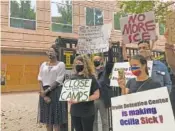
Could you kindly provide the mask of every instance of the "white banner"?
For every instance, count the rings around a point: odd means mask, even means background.
[[[75,80],[66,80],[64,83],[60,97],[60,101],[69,101],[70,99],[75,100],[80,102],[83,101],[88,101],[89,99],[90,90],[91,86],[92,79],[77,79]]]
[[[147,12],[142,14],[138,14],[127,16],[129,17],[122,17],[120,20],[121,30],[123,38],[123,42],[126,44],[133,43],[137,42],[141,40],[155,40],[156,38],[156,28],[155,17],[154,12],[150,11],[152,12]]]
[[[123,69],[124,69],[125,79],[126,77],[126,83],[129,79],[133,78],[137,77],[136,76],[132,74],[131,69],[130,71],[130,66],[129,62],[123,62],[119,63],[115,63],[113,68],[112,75],[110,82],[110,86],[119,86],[118,83],[117,79],[119,78],[118,74],[118,70]],[[148,61],[147,66],[148,64],[148,70],[150,78],[152,74],[152,69],[153,61]]]
[[[92,54],[96,53],[107,52],[109,48],[109,40],[111,32],[112,26],[112,24],[104,24],[106,25],[96,26],[80,26],[79,29],[79,37],[77,47],[77,53],[80,54]]]
[[[113,127],[113,131],[175,131],[175,119],[173,118],[173,114],[171,105],[168,92],[166,87],[162,87],[164,88],[161,88],[145,91],[117,97],[111,98],[112,106],[112,115]]]

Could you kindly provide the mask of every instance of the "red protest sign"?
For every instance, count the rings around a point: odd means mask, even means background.
[[[125,44],[139,42],[137,41],[144,40],[155,40],[156,36],[156,28],[155,17],[153,12],[145,12],[147,13],[131,15],[127,17],[124,17],[120,19],[121,28],[123,39],[123,40]]]

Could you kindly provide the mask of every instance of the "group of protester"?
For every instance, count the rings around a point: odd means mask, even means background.
[[[79,55],[74,59],[72,80],[77,79],[92,79],[92,84],[91,84],[89,100],[88,102],[80,102],[73,100],[67,101],[71,106],[70,111],[73,125],[76,131],[98,131],[98,124],[97,119],[99,110],[102,122],[102,131],[109,131],[108,118],[107,112],[109,107],[111,107],[111,95],[112,89],[110,86],[110,77],[114,63],[112,55],[112,44],[110,43],[108,54],[108,60],[105,65],[103,57],[95,54],[92,61],[87,55]],[[67,102],[59,101],[59,98],[64,80],[65,72],[66,74],[65,64],[57,59],[58,57],[58,50],[54,44],[48,51],[47,54],[50,60],[51,61],[45,62],[41,65],[38,77],[40,84],[39,114],[39,122],[46,124],[47,131],[53,131],[53,127],[57,131],[67,122]],[[138,44],[138,55],[135,55],[130,58],[129,61],[131,68],[132,73],[137,77],[132,79],[131,79],[126,83],[124,78],[119,78],[118,81],[122,95],[126,94],[139,92],[156,88],[164,87],[166,86],[169,92],[171,97],[173,110],[175,111],[175,89],[172,89],[172,83],[168,69],[162,62],[152,59],[151,47],[149,41],[140,41]],[[149,77],[147,65],[147,60],[153,60],[153,64],[152,73],[151,77]],[[175,67],[173,67],[173,72]]]

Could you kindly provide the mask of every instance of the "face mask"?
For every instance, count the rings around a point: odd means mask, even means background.
[[[133,75],[138,76],[140,76],[141,72],[140,67],[131,67],[131,72],[132,70]]]
[[[84,68],[84,65],[76,65],[76,71],[78,72],[82,72]]]
[[[97,67],[101,64],[100,61],[94,61],[94,66]]]
[[[51,53],[48,55],[49,59],[53,59],[57,57],[56,56],[54,53]]]

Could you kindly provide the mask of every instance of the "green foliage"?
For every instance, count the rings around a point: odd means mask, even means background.
[[[31,1],[26,1],[20,0],[20,3],[16,2],[18,1],[11,0],[10,3],[11,1],[10,5],[11,3],[11,9],[10,7],[11,15],[10,15],[11,17],[20,18],[34,20],[36,19],[36,11],[35,13],[34,9],[32,9],[31,5]]]
[[[95,25],[94,24],[94,20],[95,22],[94,17],[94,9],[92,8],[86,7],[86,25],[91,26]]]
[[[90,26],[97,25],[103,25],[103,18],[102,11],[98,9],[94,8],[90,8],[86,7],[86,25]]]
[[[117,12],[114,16],[114,29],[116,30],[120,30],[120,18],[123,17],[127,16],[128,15],[123,12]]]
[[[152,1],[121,1],[119,2],[120,6],[120,10],[121,8],[122,12],[124,12],[128,14],[132,14],[134,13],[139,14],[137,13],[142,13],[150,11],[154,11],[155,13],[156,18],[156,22],[163,23],[165,23],[166,15],[170,13],[171,11],[170,6],[175,3],[175,2],[170,1],[168,2]]]
[[[72,5],[71,1],[66,1],[66,4],[63,5],[58,3],[55,5],[57,5],[58,13],[61,14],[61,17],[56,17],[59,19],[57,21],[59,22],[57,23],[70,24],[71,26],[72,22]]]

